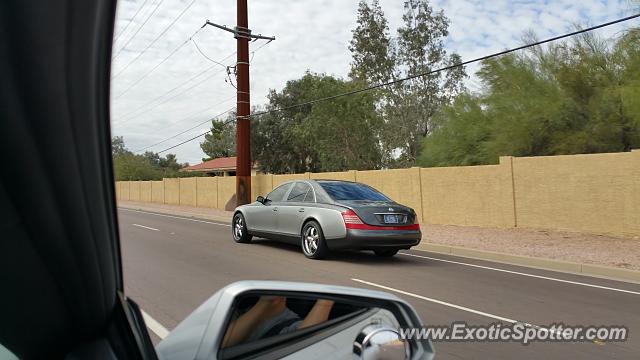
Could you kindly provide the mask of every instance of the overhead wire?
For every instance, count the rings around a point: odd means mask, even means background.
[[[640,17],[640,13],[608,22],[556,36],[543,40],[479,57],[440,68],[433,70],[412,75],[391,81],[374,85],[367,87],[337,94],[289,106],[253,113],[244,118],[248,118],[275,112],[279,112],[308,105],[314,104],[360,93],[403,82],[409,80],[430,75],[492,58],[555,41],[609,26],[631,20]],[[165,152],[208,134],[211,130],[208,131],[181,142],[158,152],[159,153]]]
[[[113,41],[115,43],[126,31],[136,17],[145,6],[149,0],[144,0],[144,1],[129,21],[121,31],[117,34],[116,35]]]
[[[122,117],[124,119],[115,122],[121,124],[130,120],[136,118],[145,114],[163,104],[178,97],[195,88],[205,83],[206,81],[223,72],[224,70],[219,71],[206,77],[198,82],[191,85],[167,98],[160,101],[162,98],[195,79],[205,74],[214,68],[213,66],[204,70],[193,76],[186,81],[174,87],[168,91],[146,103],[137,109],[128,113]],[[154,104],[153,105],[140,113],[139,110],[143,109],[150,104]],[[224,61],[236,53],[232,53],[220,61]]]
[[[192,37],[196,35],[200,31],[202,30],[202,27],[197,30],[186,40],[177,47],[168,55],[152,68],[148,71],[141,77],[129,86],[123,91],[114,98],[118,99],[138,84],[148,76],[159,67],[176,53],[190,41]]]
[[[163,143],[174,138],[193,130],[206,124],[210,122],[214,119],[230,112],[234,110],[235,106],[228,109],[223,112],[216,115],[188,129],[184,130],[180,132],[153,144],[140,149],[134,152],[138,153]],[[210,107],[197,113],[191,115],[185,119],[193,117],[205,112],[210,111],[212,107]],[[236,95],[224,101],[223,102],[233,99]],[[171,149],[166,149],[161,152],[163,152]],[[228,123],[228,119],[224,124]]]
[[[417,78],[426,76],[464,66],[473,63],[478,62],[517,51],[537,46],[580,34],[640,17],[640,13],[598,25],[568,33],[532,43],[523,45],[518,47],[494,53],[469,60],[422,73],[412,75],[399,79],[362,88],[301,103],[285,107],[268,110],[251,114],[248,117],[263,115],[269,113],[277,112],[331,100],[342,97],[357,94],[363,92],[380,88]]]
[[[227,67],[227,65],[225,65],[220,62],[214,60],[207,56],[200,48],[195,40],[196,39],[191,39],[192,42],[197,50],[204,58],[213,63],[217,65],[221,66],[226,69]]]
[[[162,37],[168,30],[172,28],[181,17],[192,7],[196,0],[192,0],[172,21],[169,25],[164,28],[163,31],[156,36],[138,55],[129,62],[112,77],[112,80],[118,76],[126,70],[130,66],[134,63]]]
[[[119,50],[112,58],[112,60],[116,59],[120,54],[127,46],[137,35],[141,30],[147,23],[155,13],[163,2],[165,0],[159,0],[156,4],[155,8],[154,8],[141,25],[128,40]]]

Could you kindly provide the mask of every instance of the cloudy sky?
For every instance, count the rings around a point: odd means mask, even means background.
[[[112,126],[114,135],[123,136],[129,149],[159,151],[206,131],[209,125],[196,126],[234,107],[235,89],[226,81],[225,68],[214,61],[231,66],[235,61],[235,40],[231,34],[211,27],[198,30],[207,19],[231,27],[235,25],[235,0],[121,0],[118,5],[112,74]],[[249,25],[253,32],[275,36],[276,40],[262,47],[263,41],[250,43],[250,51],[254,51],[251,66],[251,105],[264,104],[269,89],[280,90],[288,80],[298,78],[307,70],[344,77],[348,71],[350,60],[348,46],[355,23],[358,0],[249,0]],[[584,1],[567,0],[513,1],[494,0],[490,1],[432,0],[433,7],[444,10],[450,21],[450,35],[446,44],[448,51],[459,53],[464,60],[520,45],[523,32],[533,29],[540,39],[571,31],[578,25],[586,27],[630,15],[635,11],[632,0]],[[204,155],[197,139],[171,150],[181,162],[198,163]],[[403,0],[380,0],[382,7],[389,21],[392,34],[402,24]],[[622,30],[640,22],[636,20],[597,31],[603,37],[612,38]],[[466,84],[472,89],[480,86],[473,75],[474,68],[468,68],[469,78]],[[181,132],[185,133],[157,145],[150,146]]]

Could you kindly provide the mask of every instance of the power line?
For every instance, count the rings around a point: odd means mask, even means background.
[[[163,101],[157,103],[152,106],[146,110],[131,117],[122,120],[119,125],[130,120],[141,116],[147,113],[161,105],[162,105],[180,96],[192,89],[202,85],[205,81],[221,73],[223,71],[219,71],[196,83],[195,83],[181,91],[168,98]],[[217,95],[221,95],[221,93],[214,93]]]
[[[188,11],[191,7],[197,0],[194,0],[186,6],[178,16],[174,18],[172,22],[158,35],[133,59],[112,77],[112,80],[118,76],[126,70],[129,66],[135,62],[150,48],[172,27],[182,17],[186,11]]]
[[[188,79],[188,80],[174,87],[168,91],[146,103],[137,109],[126,114],[122,118],[124,119],[119,123],[122,123],[143,115],[163,104],[187,92],[192,89],[197,87],[201,85],[206,81],[219,74],[225,70],[220,71],[208,76],[200,81],[165,99],[153,105],[149,108],[144,111],[140,112],[136,114],[139,110],[144,109],[148,105],[153,103],[161,99],[172,92],[204,74],[208,72],[215,67],[211,66]],[[223,61],[227,59],[235,54],[235,52],[220,60]]]
[[[155,7],[147,17],[141,25],[128,40],[120,49],[112,59],[113,60],[119,56],[119,55],[126,47],[137,35],[140,31],[142,29],[155,13],[164,0],[159,0]]]
[[[133,16],[125,26],[124,29],[117,34],[114,40],[114,43],[118,40],[121,35],[124,34],[133,21],[137,16],[142,9],[143,8],[144,8],[146,4],[149,0],[145,0],[135,13]]]
[[[430,71],[408,76],[407,77],[367,87],[305,102],[285,107],[254,113],[247,116],[248,117],[263,115],[269,113],[278,112],[326,101],[384,87],[413,79],[464,66],[473,63],[478,62],[517,51],[555,41],[609,26],[640,17],[640,13],[598,25],[557,36],[533,43],[524,45],[514,48],[487,55]]]
[[[180,85],[179,85],[168,91],[164,94],[147,103],[138,109],[131,112],[124,116],[125,117],[136,112],[140,109],[153,102],[159,99],[165,95],[171,92],[212,69],[214,67],[210,67],[204,71],[197,74]],[[193,85],[181,92],[165,100],[165,101],[169,101],[191,89],[200,85],[205,81],[216,75],[220,73],[220,71],[204,79],[200,82]],[[139,116],[153,109],[161,104],[160,103],[153,106],[146,111],[132,117],[124,119],[123,122]],[[251,52],[252,56],[253,55],[266,45],[272,41],[268,41]],[[216,64],[219,64],[223,61],[237,53],[233,51],[233,53],[220,60],[220,62],[211,60]],[[197,48],[197,45],[194,40],[194,44]],[[207,56],[203,54],[203,56]],[[207,59],[212,60],[208,58],[208,56]]]
[[[257,48],[255,50],[251,51],[251,57],[249,62],[251,63],[256,52],[257,52],[272,41],[273,40],[269,40],[261,45]]]
[[[220,62],[219,62],[212,59],[205,54],[204,53],[197,44],[195,40],[193,39],[191,39],[192,42],[197,50],[204,58],[217,65],[221,66],[226,69],[228,67]]]
[[[136,152],[142,151],[154,146],[158,145],[179,135],[181,135],[196,128],[200,126],[205,123],[202,123],[195,126],[168,138],[165,139],[159,142],[137,151]],[[169,98],[164,100],[164,102],[171,100],[180,95],[191,89],[200,85],[206,80],[220,73],[216,73],[204,79],[199,83],[197,83],[181,92]],[[123,122],[139,116],[144,114],[162,104],[162,102],[157,104],[143,112],[132,117],[127,119],[124,119]],[[266,45],[272,41],[268,41],[261,45],[250,53],[254,54],[264,47]],[[203,110],[203,111],[187,116],[188,119],[203,112],[207,110]],[[224,61],[235,54],[235,52],[225,57],[225,58],[219,61]],[[174,87],[174,88],[163,95],[155,99],[156,100],[170,92],[176,89],[178,87]],[[194,77],[196,77],[210,70],[210,68],[202,72]],[[193,77],[186,82],[192,81]],[[224,99],[224,103],[232,98],[225,100]],[[251,60],[253,62],[253,56]],[[229,111],[228,109],[225,113]],[[132,112],[128,114],[132,114]]]
[[[126,93],[132,88],[138,84],[144,79],[170,58],[189,42],[191,38],[197,34],[198,32],[202,30],[202,27],[197,30],[186,40],[176,48],[168,55],[152,68],[136,81],[129,86],[125,90],[115,97],[116,100]]]
[[[160,154],[167,151],[182,145],[189,142],[206,135],[212,131],[210,130],[207,131],[177,144],[170,147],[157,152],[157,154]],[[225,125],[234,120],[236,120],[234,119],[232,120],[228,120],[223,123]]]
[[[434,70],[413,75],[403,78],[367,87],[305,102],[285,107],[250,114],[247,118],[260,115],[287,110],[326,101],[367,91],[372,90],[417,78],[460,67],[473,63],[504,55],[510,53],[528,48],[537,46],[562,39],[620,23],[640,17],[640,13],[605,23],[580,30],[549,38],[544,40],[491,54],[462,62]],[[161,153],[167,151],[203,136],[212,130],[208,131],[165,149],[157,153]]]
[[[147,149],[165,142],[178,136],[188,132],[206,124],[212,121],[212,119],[219,117],[232,111],[236,108],[233,107],[221,113],[214,116],[213,117],[190,128],[172,136],[154,144],[141,149],[135,152],[140,152]],[[157,152],[159,154],[167,151],[183,144],[183,143],[173,146]],[[197,136],[188,140],[187,142],[191,141],[199,137],[200,137],[205,135],[212,130],[209,130],[203,134]],[[222,123],[225,125],[235,120],[236,119],[231,119]]]

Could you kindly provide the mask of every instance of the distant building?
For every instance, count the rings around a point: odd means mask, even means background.
[[[190,166],[180,169],[180,171],[187,172],[192,172],[205,173],[211,176],[236,176],[236,157],[225,157],[223,158],[218,158],[214,159],[198,164]],[[251,171],[251,175],[256,175],[256,173],[259,173],[258,168],[254,166]]]

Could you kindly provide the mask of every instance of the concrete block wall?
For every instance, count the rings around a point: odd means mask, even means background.
[[[598,233],[609,233],[626,235],[639,234],[640,218],[638,183],[640,163],[638,159],[640,155],[638,151],[624,153],[615,153],[513,158],[514,169],[515,205],[519,226],[526,227],[584,231]]]
[[[432,168],[420,168],[271,175],[265,174],[252,176],[252,198],[266,194],[283,182],[296,179],[336,179],[362,182],[379,190],[394,200],[414,208],[423,224],[441,224],[508,228],[517,227],[540,228],[633,236],[640,236],[640,149],[633,152],[520,158],[507,156],[501,157],[498,165]],[[123,181],[115,183],[118,200],[151,202],[232,210],[235,206],[235,177],[219,177],[165,179],[161,181]]]

